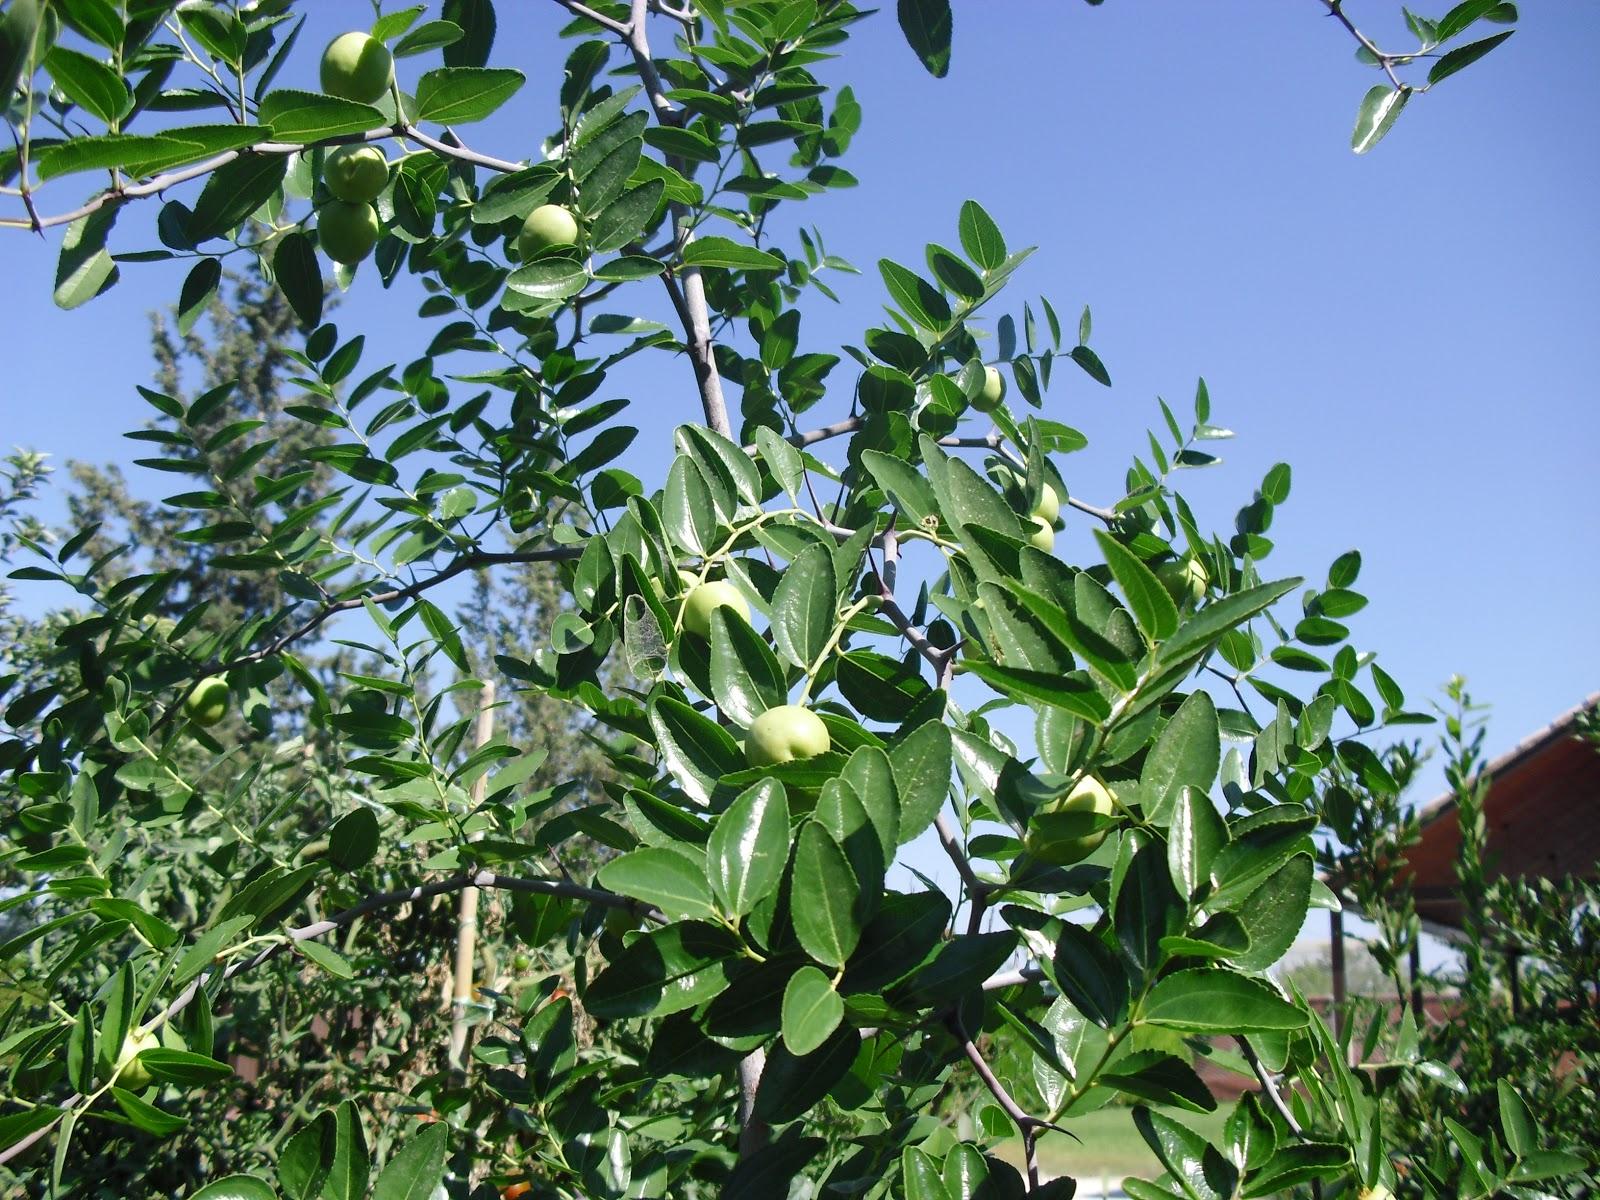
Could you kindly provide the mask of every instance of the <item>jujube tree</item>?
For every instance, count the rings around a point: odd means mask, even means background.
[[[801,314],[850,265],[774,214],[843,189],[859,103],[812,72],[868,14],[841,0],[569,3],[571,48],[542,152],[517,161],[480,150],[461,130],[521,96],[490,0],[391,11],[326,47],[317,91],[283,85],[305,5],[13,0],[0,18],[0,83],[16,145],[0,161],[21,229],[64,229],[55,300],[75,308],[145,260],[189,261],[179,321],[206,308],[232,255],[251,256],[300,318],[294,417],[322,435],[278,470],[256,419],[213,427],[227,384],[187,401],[145,386],[153,469],[191,478],[167,501],[215,569],[271,577],[283,600],[199,635],[200,613],[169,628],[152,619],[174,578],[84,557],[86,529],[14,573],[81,597],[48,680],[6,697],[9,866],[40,919],[3,951],[34,985],[2,1018],[15,1106],[0,1121],[0,1153],[35,1191],[91,1186],[74,1147],[136,1155],[183,1131],[196,1096],[227,1088],[230,990],[292,957],[305,977],[377,984],[426,975],[435,899],[476,889],[507,902],[506,932],[540,977],[490,1006],[471,1059],[408,1078],[397,1100],[379,1066],[345,1095],[299,1098],[274,1136],[146,1179],[215,1196],[469,1195],[650,1196],[1070,1196],[1071,1180],[1040,1180],[1038,1135],[1125,1098],[1167,1174],[1127,1188],[1141,1198],[1398,1188],[1373,1074],[1303,998],[1265,975],[1328,893],[1312,877],[1326,786],[1385,777],[1368,732],[1415,719],[1398,684],[1349,641],[1360,555],[1341,555],[1318,583],[1262,570],[1291,470],[1274,466],[1224,535],[1210,531],[1174,487],[1223,437],[1203,381],[1185,418],[1166,405],[1120,496],[1092,503],[1068,484],[1084,435],[1048,413],[1060,369],[1108,386],[1086,306],[1073,325],[1043,296],[989,321],[1026,258],[973,200],[918,266],[877,263],[889,316],[844,348],[808,344]],[[498,674],[592,719],[607,768],[594,802],[571,808],[572,784],[529,785],[543,758],[474,734],[481,681],[444,600],[451,580],[535,564],[558,570],[565,596],[546,647],[496,657]],[[1413,94],[1492,49],[1506,34],[1437,52],[1480,20],[1514,20],[1512,5],[1463,3],[1437,22],[1412,17],[1416,54],[1382,53],[1327,1],[1387,81],[1362,106],[1354,143],[1367,150]],[[326,260],[343,286],[420,285],[417,359],[364,364],[364,339],[324,321]],[[681,419],[664,476],[644,482],[615,464],[636,435],[607,375],[643,355]],[[1254,1079],[1214,1146],[1170,1112],[1215,1110],[1196,1055]],[[928,830],[959,875],[958,893],[888,888],[888,872]],[[939,75],[951,55],[951,9],[938,0],[900,0],[909,45]],[[937,1117],[957,1080],[981,1084],[977,1141],[958,1141]],[[334,633],[372,664],[323,679],[303,656]],[[352,966],[371,930],[404,915],[418,924],[387,961]],[[1509,1178],[1530,1182],[1553,1161],[1511,1135],[1495,1147]],[[1072,563],[1052,552],[1063,517],[1093,528],[1094,556]],[[207,731],[243,705],[262,740],[226,746]],[[603,848],[599,869],[572,873],[563,847],[580,835]],[[663,290],[676,328],[633,314],[630,297]],[[41,208],[83,174],[100,186],[74,210]],[[164,870],[164,851],[201,839],[201,866]],[[269,686],[304,696],[291,717],[260,703]],[[231,815],[245,795],[270,801],[251,827]],[[992,1152],[1011,1136],[1024,1146],[1021,1172]],[[1402,1044],[1386,1071],[1430,1067]],[[1397,74],[1428,60],[1428,85]]]

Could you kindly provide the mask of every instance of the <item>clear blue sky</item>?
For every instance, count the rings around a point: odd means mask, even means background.
[[[797,211],[867,273],[838,281],[844,304],[807,301],[802,349],[834,349],[877,320],[884,293],[872,265],[880,255],[919,265],[926,240],[952,241],[960,201],[980,199],[1013,244],[1040,247],[1017,281],[1014,304],[1043,291],[1064,315],[1094,306],[1094,343],[1117,384],[1110,392],[1063,367],[1047,412],[1088,432],[1092,449],[1062,462],[1069,486],[1090,500],[1112,499],[1163,394],[1184,414],[1198,374],[1208,378],[1217,422],[1238,430],[1225,467],[1191,476],[1189,493],[1204,515],[1223,528],[1275,460],[1294,464],[1294,494],[1275,522],[1275,571],[1319,577],[1335,553],[1360,546],[1370,607],[1354,621],[1357,636],[1421,703],[1454,671],[1495,707],[1490,751],[1505,748],[1600,685],[1595,459],[1600,447],[1600,120],[1600,8],[1586,4],[1526,4],[1520,32],[1487,59],[1414,102],[1389,138],[1364,159],[1347,149],[1356,103],[1372,79],[1316,0],[1238,0],[1226,5],[1112,3],[1098,9],[1059,0],[957,0],[954,68],[943,82],[925,76],[895,29],[891,4],[861,27],[835,77],[853,83],[866,116],[847,163],[863,182]],[[0,240],[0,271],[10,299],[0,441],[91,460],[131,460],[135,447],[118,436],[147,417],[132,387],[149,377],[146,312],[176,298],[181,269],[133,265],[113,292],[70,314],[48,301],[59,230],[48,243],[8,230]],[[530,84],[494,121],[461,130],[475,146],[512,159],[532,153],[550,118],[564,50],[549,38],[563,16],[554,4],[503,3],[498,59],[528,71]],[[662,478],[670,426],[696,414],[690,374],[655,359],[651,371],[613,378],[644,431],[626,464],[648,482]],[[366,332],[371,363],[415,357],[430,335],[413,322],[415,292],[381,293],[369,271],[337,316],[345,333]],[[359,0],[318,0],[302,49],[371,18]],[[1381,41],[1405,45],[1394,0],[1351,0],[1349,13]],[[153,247],[153,203],[122,213],[115,248]],[[46,211],[75,203],[79,177],[47,188]],[[158,497],[172,482],[134,469],[135,486]],[[402,60],[403,84],[431,60]]]

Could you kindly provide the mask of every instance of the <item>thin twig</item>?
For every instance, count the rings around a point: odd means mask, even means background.
[[[1349,32],[1367,52],[1375,58],[1396,89],[1402,91],[1410,91],[1410,87],[1399,78],[1393,68],[1393,63],[1409,56],[1394,56],[1381,51],[1376,44],[1360,31],[1343,11],[1343,0],[1321,0],[1331,16],[1335,17]]]
[[[1261,1085],[1264,1094],[1291,1131],[1298,1138],[1304,1138],[1304,1132],[1279,1091],[1275,1081],[1245,1037],[1236,1035],[1236,1040]]]
[[[411,124],[383,127],[360,134],[338,136],[307,143],[263,142],[250,147],[224,152],[195,164],[158,175],[144,182],[105,189],[83,205],[70,211],[43,217],[33,213],[28,220],[0,217],[0,228],[42,229],[70,223],[92,214],[109,204],[118,204],[157,195],[173,187],[209,174],[246,155],[284,156],[314,148],[379,141],[391,137],[404,138],[444,156],[503,173],[521,170],[525,165],[480,154],[458,145],[453,146],[423,133]]]
[[[948,1027],[961,1044],[962,1050],[981,1080],[1008,1116],[1017,1126],[1024,1140],[1028,1178],[1028,1191],[1036,1190],[1040,1183],[1036,1141],[1039,1129],[1048,1127],[1048,1123],[1025,1112],[995,1075],[970,1037],[965,1033],[957,1016],[953,1012],[947,1019]]]
[[[266,660],[315,630],[332,617],[340,613],[362,607],[368,602],[382,606],[410,599],[464,572],[499,565],[571,560],[581,556],[582,546],[560,546],[524,552],[465,554],[434,575],[405,586],[381,593],[369,593],[326,604],[300,625],[276,639],[263,649],[223,662],[210,665],[202,674],[215,674]]]
[[[572,12],[576,15],[587,19],[620,36],[626,36],[628,29],[626,25],[593,10],[576,0],[554,0],[561,6]]]

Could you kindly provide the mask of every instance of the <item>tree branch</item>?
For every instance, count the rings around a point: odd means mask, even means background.
[[[1246,1037],[1236,1035],[1235,1039],[1257,1078],[1264,1094],[1291,1131],[1298,1138],[1304,1139],[1304,1131],[1288,1107],[1272,1076],[1261,1061]]]
[[[480,154],[459,145],[452,145],[429,136],[409,124],[380,127],[361,134],[339,136],[308,143],[263,142],[251,147],[224,152],[195,164],[158,175],[144,182],[105,189],[77,209],[48,216],[33,216],[28,219],[0,218],[0,228],[41,229],[70,223],[92,214],[109,204],[118,204],[159,194],[170,188],[206,175],[242,157],[249,155],[283,156],[314,148],[381,141],[391,136],[406,139],[444,156],[503,173],[520,170],[525,165]]]
[[[947,1025],[959,1042],[965,1055],[982,1081],[1007,1115],[1017,1126],[1024,1140],[1028,1177],[1028,1187],[1030,1191],[1037,1189],[1040,1183],[1036,1143],[1038,1130],[1049,1127],[1047,1122],[1026,1113],[998,1079],[982,1056],[973,1040],[965,1033],[957,1016],[953,1012],[947,1019]]]
[[[569,560],[581,556],[582,546],[559,546],[524,552],[482,553],[463,555],[442,570],[427,578],[389,591],[352,597],[325,604],[302,624],[277,638],[265,648],[207,667],[205,674],[215,674],[268,659],[318,628],[329,619],[339,613],[362,607],[367,602],[386,605],[410,599],[462,573],[496,565]]]
[[[1321,0],[1331,16],[1336,18],[1368,53],[1372,55],[1388,77],[1395,89],[1402,91],[1413,90],[1399,78],[1393,68],[1395,62],[1404,60],[1411,56],[1394,56],[1381,51],[1376,44],[1360,31],[1343,11],[1343,0]]]
[[[793,435],[785,439],[798,448],[804,448],[823,441],[855,432],[864,426],[864,419],[858,416],[845,419],[835,423]],[[998,430],[992,428],[986,435],[950,436],[939,439],[937,444],[946,448],[985,448],[995,450],[1001,449],[1003,442]],[[1115,521],[1117,515],[1113,510],[1085,502],[1069,495],[1063,502],[1069,506],[1109,524]],[[745,446],[746,452],[753,454],[758,451],[755,446]]]
[[[574,0],[555,0],[556,3],[580,17],[587,19],[620,36],[626,36],[628,31],[627,26],[609,17],[603,15]]]

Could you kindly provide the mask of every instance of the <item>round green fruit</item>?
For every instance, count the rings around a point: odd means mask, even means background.
[[[747,623],[750,617],[750,609],[743,595],[736,586],[725,581],[712,581],[696,585],[690,590],[684,602],[682,625],[684,630],[709,639],[711,614],[717,607],[726,607]]]
[[[1079,862],[1094,852],[1104,840],[1107,831],[1100,829],[1077,836],[1061,836],[1060,826],[1070,826],[1075,822],[1060,819],[1059,814],[1109,816],[1115,811],[1114,794],[1093,776],[1085,776],[1066,796],[1036,816],[1026,835],[1025,847],[1034,857],[1051,864],[1065,866]]]
[[[371,204],[335,200],[326,204],[319,210],[318,231],[320,244],[329,258],[341,264],[354,265],[365,259],[373,249],[381,231],[378,214]]]
[[[370,203],[382,192],[388,181],[388,159],[378,147],[366,144],[341,146],[329,153],[324,161],[323,178],[328,189],[338,200],[358,203]]]
[[[639,927],[639,918],[631,909],[624,907],[611,907],[607,912],[604,918],[603,924],[606,931],[619,937]]]
[[[1055,532],[1052,522],[1041,516],[1036,515],[1030,518],[1032,529],[1027,539],[1029,544],[1047,553],[1053,551],[1055,539]]]
[[[512,964],[513,969],[519,972],[525,972],[532,968],[532,960],[530,956],[525,953],[519,952],[512,957]]]
[[[1181,606],[1191,606],[1199,603],[1205,596],[1210,583],[1208,573],[1203,563],[1195,556],[1186,557],[1161,564],[1156,570],[1157,576],[1175,603]]]
[[[745,744],[747,761],[753,766],[769,766],[817,756],[830,748],[830,738],[826,725],[814,712],[800,705],[782,705],[763,712],[751,725]]]
[[[389,51],[382,43],[363,32],[353,31],[337,37],[326,48],[321,63],[321,83],[323,93],[364,104],[370,104],[380,99],[393,82],[393,60]]]
[[[1032,510],[1031,516],[1042,519],[1052,524],[1058,519],[1060,512],[1060,498],[1051,484],[1045,483],[1042,487],[1041,497]]]
[[[990,365],[984,367],[984,381],[978,396],[972,400],[972,407],[980,412],[989,412],[994,410],[1004,398],[1006,391],[1005,378],[997,367]]]
[[[579,227],[576,219],[570,211],[563,206],[547,204],[536,208],[527,218],[517,240],[517,247],[522,257],[526,259],[552,247],[576,245],[579,235]]]
[[[230,697],[227,681],[223,676],[215,675],[201,681],[184,701],[185,714],[194,724],[204,727],[211,727],[220,722],[228,710]]]
[[[135,1029],[126,1035],[116,1063],[116,1085],[132,1091],[142,1090],[152,1082],[151,1074],[137,1056],[144,1051],[159,1048],[160,1044],[158,1036],[152,1031],[145,1031]]]

